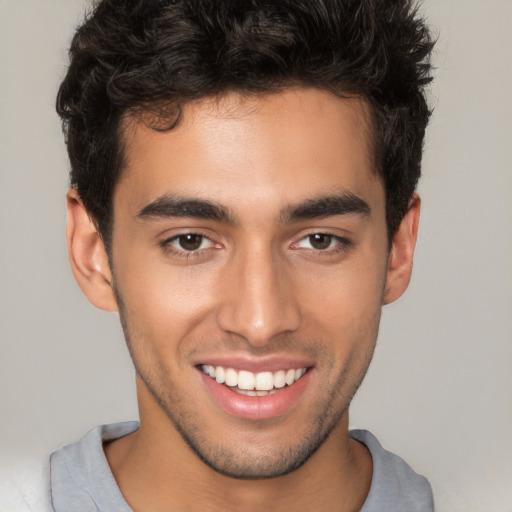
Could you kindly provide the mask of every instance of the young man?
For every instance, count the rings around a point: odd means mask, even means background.
[[[103,310],[118,311],[136,371],[140,422],[97,427],[82,440],[51,455],[52,500],[55,511],[283,510],[412,512],[433,510],[430,485],[398,457],[384,450],[369,431],[348,431],[348,407],[367,370],[375,347],[382,305],[396,300],[408,286],[421,204],[414,191],[420,172],[421,148],[429,113],[422,88],[430,81],[428,59],[432,46],[428,31],[409,1],[345,0],[195,0],[132,1],[103,0],[76,33],[70,52],[71,64],[58,96],[58,111],[63,118],[71,164],[67,236],[71,266],[78,283],[90,301]]]

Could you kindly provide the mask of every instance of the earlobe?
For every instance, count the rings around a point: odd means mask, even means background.
[[[77,282],[83,292],[91,303],[100,309],[108,311],[118,311],[112,284],[112,276],[107,255],[103,241],[94,223],[89,216],[76,190],[70,189],[67,195],[67,222],[66,235],[69,259],[72,271]]]
[[[417,236],[420,212],[420,199],[418,195],[414,194],[410,202],[409,207],[398,229],[393,238],[392,245],[388,259],[388,266],[386,284],[383,300],[383,304],[388,304],[398,299],[406,290],[410,281],[412,270],[414,252]]]

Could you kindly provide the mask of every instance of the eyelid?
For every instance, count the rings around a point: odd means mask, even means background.
[[[165,237],[157,243],[166,254],[172,255],[179,258],[206,257],[212,250],[221,249],[224,245],[215,241],[211,235],[205,233],[206,230],[195,228],[177,230],[173,235]],[[325,255],[340,253],[344,252],[351,248],[354,244],[353,240],[343,235],[333,233],[333,230],[320,228],[316,230],[303,231],[301,236],[295,237],[295,240],[289,246],[292,250]],[[174,242],[178,241],[181,236],[196,235],[203,238],[201,245],[205,241],[209,242],[207,247],[202,247],[192,250],[187,250],[178,246]],[[318,249],[314,247],[303,247],[302,243],[306,241],[314,235],[324,235],[332,238],[331,246],[324,249]]]
[[[173,244],[171,243],[177,241],[182,237],[190,235],[197,236],[202,238],[202,242],[207,241],[208,241],[212,244],[214,243],[213,242],[210,237],[200,233],[190,232],[188,233],[181,233],[174,236],[166,239],[163,243],[166,244]],[[184,249],[177,248],[178,250],[182,250],[184,252],[194,252],[202,250],[206,249],[204,248],[199,248],[194,250],[188,251]]]
[[[337,234],[335,234],[328,230],[318,230],[309,232],[300,237],[297,241],[291,244],[292,249],[297,250],[303,249],[308,251],[312,251],[318,253],[322,253],[326,254],[339,252],[344,251],[348,249],[353,245],[353,241],[347,237]],[[332,238],[336,243],[334,247],[329,247],[325,249],[317,249],[313,247],[300,247],[299,244],[315,235],[322,235],[327,236]]]
[[[176,228],[168,229],[158,234],[157,245],[162,245],[171,241],[177,239],[182,236],[193,235],[200,236],[209,240],[213,241],[215,234],[211,232],[211,230],[199,227],[189,226],[183,226]]]
[[[165,237],[156,244],[165,252],[163,253],[179,258],[187,259],[190,258],[205,256],[212,250],[221,247],[221,244],[214,241],[212,237],[205,233],[202,229],[192,228],[188,229],[183,229],[170,236]],[[188,235],[196,235],[203,238],[202,239],[210,242],[208,247],[195,249],[196,250],[188,250],[181,248],[173,243],[183,236],[187,236]]]

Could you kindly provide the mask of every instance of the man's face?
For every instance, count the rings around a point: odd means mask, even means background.
[[[136,123],[126,125],[127,168],[114,193],[113,270],[124,329],[140,380],[141,429],[147,416],[164,417],[166,428],[178,430],[200,457],[220,472],[241,477],[263,477],[287,473],[310,456],[339,422],[346,421],[347,408],[368,367],[375,345],[387,273],[388,255],[383,184],[373,171],[367,109],[358,99],[342,99],[315,89],[298,89],[261,97],[241,97],[233,94],[218,100],[207,99],[186,105],[182,124],[173,131],[160,133]]]

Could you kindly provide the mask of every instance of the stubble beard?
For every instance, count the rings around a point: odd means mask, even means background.
[[[261,450],[256,456],[248,450],[230,448],[229,443],[216,444],[203,433],[208,427],[185,406],[187,396],[180,396],[179,388],[169,380],[161,385],[151,368],[143,368],[134,346],[124,303],[118,289],[114,285],[114,290],[118,304],[121,323],[128,348],[137,374],[158,405],[164,412],[175,429],[197,457],[217,473],[237,479],[265,479],[283,476],[302,466],[322,445],[331,434],[348,408],[365,375],[372,358],[375,342],[366,356],[367,362],[350,390],[345,389],[346,381],[346,372],[342,372],[331,387],[333,391],[318,402],[309,416],[311,419],[299,442],[289,446],[280,446],[279,450],[271,449]],[[337,391],[345,393],[345,397],[337,397]]]

